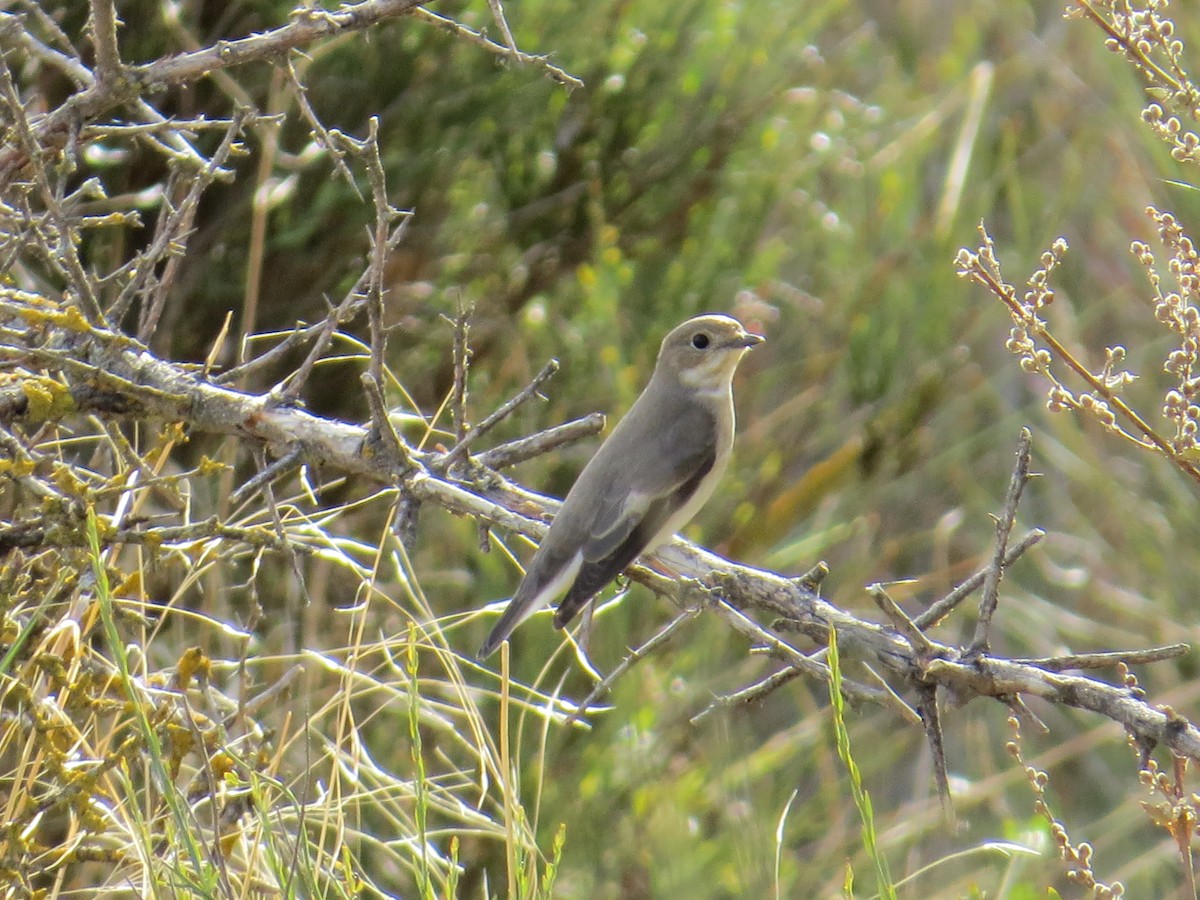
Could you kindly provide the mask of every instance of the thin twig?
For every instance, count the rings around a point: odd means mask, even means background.
[[[117,20],[113,0],[90,0],[90,24],[95,52],[96,72],[100,85],[114,85],[121,78],[122,64],[120,60],[117,33]]]
[[[917,706],[927,742],[930,748],[934,771],[935,781],[944,814],[949,821],[954,821],[954,809],[950,790],[943,732],[940,719],[936,684],[923,684],[918,687],[919,700]]]
[[[896,603],[890,596],[882,584],[876,583],[866,588],[879,608],[885,613],[899,632],[910,645],[918,661],[932,658],[938,652],[936,647],[922,632],[916,624]]]
[[[370,409],[372,424],[367,443],[371,443],[371,438],[377,438],[385,449],[386,459],[391,460],[394,467],[405,470],[412,468],[415,464],[411,450],[396,431],[384,405],[384,399],[381,387],[370,372],[364,372],[360,377]]]
[[[72,502],[67,497],[45,480],[32,473],[37,470],[37,464],[43,462],[42,455],[30,450],[14,435],[0,426],[0,448],[10,461],[18,461],[23,464],[19,467],[14,466],[6,471],[5,477],[26,488],[35,496],[45,500],[52,500],[61,504],[66,508],[70,508]]]
[[[368,372],[379,387],[383,386],[387,336],[384,326],[384,265],[389,247],[388,235],[391,223],[403,214],[388,203],[385,176],[379,150],[379,118],[373,115],[369,120],[368,135],[362,145],[361,155],[364,160],[375,209],[375,226],[371,241],[371,256],[367,310],[370,336],[370,357]]]
[[[620,677],[637,663],[665,644],[684,623],[695,618],[700,610],[699,606],[683,611],[637,648],[631,649],[619,665],[592,690],[589,694],[576,708],[564,723],[569,726],[582,717],[601,696],[609,691],[612,686]]]
[[[24,17],[10,12],[0,13],[0,36],[7,38],[16,37],[34,57],[52,65],[80,86],[89,85],[95,82],[90,69],[79,57],[79,51],[58,22],[34,0],[26,0],[24,16],[32,16],[50,38],[50,43],[58,44],[58,50],[48,47],[36,38],[25,25]],[[5,4],[6,9],[12,4]]]
[[[868,663],[864,661],[863,667],[879,685],[881,689],[887,692],[891,696],[893,710],[900,712],[902,719],[910,724],[916,725],[921,724],[921,717],[918,711],[908,704],[897,692],[887,680]],[[823,648],[819,651],[812,654],[812,659],[824,659],[829,648]]]
[[[220,41],[199,49],[160,58],[145,64],[126,68],[126,77],[115,84],[103,81],[85,87],[38,121],[33,134],[35,147],[6,145],[0,149],[0,187],[6,186],[13,175],[39,148],[65,139],[70,129],[90,121],[128,101],[128,90],[121,85],[128,80],[136,89],[147,91],[158,86],[190,83],[232,67],[263,60],[278,59],[290,50],[343,34],[365,31],[385,21],[418,13],[422,0],[365,0],[332,11],[301,7],[285,25],[238,39]],[[540,59],[521,54],[520,59],[537,65],[557,81],[569,87],[581,86],[581,81]],[[494,53],[491,43],[476,33],[477,40],[470,38],[469,30],[459,26],[449,30]],[[511,52],[507,47],[499,47],[506,56]]]
[[[816,662],[796,648],[772,634],[745,614],[720,597],[712,595],[711,603],[720,616],[737,631],[775,656],[786,661],[810,677],[828,682],[828,666]],[[843,693],[850,702],[868,702],[892,706],[890,698],[885,692],[851,681],[843,680]]]
[[[362,289],[369,278],[369,272],[364,272],[338,306],[327,314],[317,331],[316,339],[304,361],[284,379],[286,386],[281,382],[274,390],[282,404],[292,404],[299,400],[300,394],[311,373],[329,346],[338,327],[352,318],[368,301]],[[249,362],[224,374],[218,383],[241,383],[253,362]],[[239,372],[237,380],[233,378]]]
[[[40,41],[24,26],[20,17],[10,13],[0,13],[0,37],[7,39],[15,39],[30,57],[47,64],[67,77],[79,88],[91,87],[96,82],[92,71],[79,60],[72,46],[70,54],[47,46]],[[40,14],[41,24],[45,27],[50,19],[38,6],[33,6]],[[52,30],[57,30],[57,25],[52,25]],[[60,32],[61,38],[67,37]]]
[[[454,322],[454,335],[452,349],[452,359],[454,376],[449,404],[456,442],[456,449],[461,446],[468,430],[466,409],[471,352],[469,346],[470,321],[474,308],[469,305],[464,305],[460,298]]]
[[[447,471],[459,459],[465,455],[471,444],[484,435],[531,397],[536,396],[541,386],[559,370],[558,360],[551,359],[525,388],[498,408],[463,436],[454,447],[439,460],[436,467],[439,471]]]
[[[6,56],[0,52],[0,93],[11,114],[11,120],[19,145],[34,169],[34,178],[47,212],[54,224],[54,244],[51,259],[66,276],[71,289],[67,294],[78,307],[90,325],[103,327],[106,323],[97,294],[95,279],[84,267],[79,257],[77,245],[77,230],[72,225],[61,205],[53,186],[40,148],[13,79]]]
[[[603,414],[593,413],[584,417],[546,429],[526,437],[498,445],[475,456],[475,461],[491,469],[500,470],[546,453],[556,448],[601,433],[606,421]]]
[[[302,446],[297,445],[290,449],[286,454],[267,465],[260,468],[258,472],[239,487],[230,496],[230,501],[234,506],[238,505],[249,495],[277,477],[301,464],[304,452]]]
[[[177,207],[168,215],[160,216],[159,225],[151,245],[139,254],[132,268],[132,276],[111,308],[113,320],[119,322],[137,295],[147,296],[153,287],[153,296],[143,301],[139,316],[138,339],[147,344],[156,330],[185,253],[192,226],[202,193],[211,185],[236,147],[236,142],[247,122],[248,114],[240,109],[229,122],[223,140],[202,171],[193,175],[187,191]],[[157,263],[165,257],[166,261],[162,274],[155,283]]]
[[[324,319],[322,322],[306,326],[301,324],[290,330],[282,340],[260,355],[240,365],[213,376],[212,381],[217,385],[246,383],[245,379],[255,372],[280,360],[293,350],[321,334],[325,324]],[[358,294],[357,299],[360,305],[365,302],[365,298]]]
[[[1050,728],[1033,712],[1019,695],[1010,695],[999,698],[1008,705],[1013,714],[1031,725],[1043,735],[1050,733]]]
[[[286,387],[275,386],[282,402],[291,403],[297,400],[314,367],[327,350],[339,325],[351,319],[366,304],[372,325],[371,368],[377,383],[383,385],[384,332],[382,325],[382,266],[387,254],[399,243],[405,231],[409,214],[391,207],[387,202],[382,166],[378,153],[376,120],[371,133],[377,140],[357,141],[336,130],[328,131],[329,137],[346,151],[363,159],[376,205],[376,229],[371,242],[372,253],[370,263],[336,309],[330,311],[321,325],[313,346],[304,361],[288,379]],[[381,241],[380,221],[391,222],[400,220]],[[232,373],[226,373],[221,382],[228,384]]]
[[[1190,644],[1179,643],[1141,650],[1129,650],[1101,652],[1042,658],[1016,658],[1013,662],[1029,665],[1051,672],[1108,668],[1124,664],[1128,665],[1153,663],[1180,657],[1187,654],[1191,648]]]
[[[487,0],[490,11],[504,41],[505,46],[508,50],[511,58],[519,62],[521,56],[504,14],[502,0]]]
[[[306,673],[303,665],[297,664],[292,666],[278,679],[271,686],[247,701],[224,720],[223,725],[227,728],[233,725],[235,720],[239,715],[254,716],[278,699],[280,695],[288,691],[297,680]]]
[[[309,124],[315,137],[331,156],[335,167],[358,197],[363,200],[361,191],[344,159],[345,153],[336,143],[313,109],[308,99],[307,88],[296,71],[293,59],[288,59],[286,69],[295,94],[301,115]]]
[[[481,33],[449,18],[437,14],[423,7],[418,7],[412,11],[413,17],[425,22],[498,56],[513,58],[521,63],[541,69],[551,79],[569,89],[581,88],[585,85],[581,79],[550,63],[545,56],[530,55],[491,40]]]
[[[913,620],[915,625],[923,631],[935,626],[947,616],[964,600],[982,586],[990,569],[990,565],[975,573],[961,583],[943,598],[935,602]],[[1032,529],[1019,542],[1008,549],[1004,558],[1004,568],[1008,568],[1021,556],[1045,536],[1043,529]]]
[[[733,693],[718,696],[706,707],[690,719],[691,724],[696,725],[715,711],[738,705],[745,705],[759,701],[804,673],[795,666],[788,666],[773,673],[756,683]]]
[[[283,549],[283,553],[291,568],[305,608],[311,605],[311,600],[297,554],[288,537],[275,497],[271,481],[268,479],[262,483],[261,493],[270,515],[275,532],[279,539]],[[299,610],[288,610],[295,627],[288,632],[293,635],[297,633],[300,620]],[[257,448],[256,457],[260,468],[266,468],[263,448]],[[284,590],[284,594],[289,603],[294,596],[293,592]],[[292,648],[293,652],[301,649],[297,646]]]
[[[1022,492],[1030,477],[1029,472],[1032,436],[1029,428],[1021,428],[1016,455],[1017,459],[1009,484],[1002,514],[996,521],[996,540],[994,556],[985,577],[974,638],[968,649],[968,655],[975,656],[988,652],[991,621],[998,604],[999,585],[1004,573],[1006,550]]]

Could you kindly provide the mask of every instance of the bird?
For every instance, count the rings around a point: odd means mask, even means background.
[[[737,319],[723,314],[705,314],[687,320],[665,335],[648,385],[577,477],[528,566],[520,585],[476,656],[484,661],[531,615],[560,597],[553,624],[561,629],[605,587],[640,556],[659,547],[694,516],[712,494],[731,456],[735,427],[732,378],[745,353],[765,339],[747,331]]]

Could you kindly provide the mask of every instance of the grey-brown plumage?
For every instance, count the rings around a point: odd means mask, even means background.
[[[562,595],[554,620],[555,627],[563,627],[602,589],[642,554],[653,550],[685,524],[710,497],[730,456],[734,433],[732,377],[744,353],[764,339],[746,332],[737,320],[720,314],[690,319],[665,336],[651,381],[572,486],[513,598],[479,652],[479,659],[489,656],[531,614]]]

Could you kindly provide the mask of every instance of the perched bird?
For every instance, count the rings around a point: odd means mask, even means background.
[[[490,656],[526,618],[562,595],[553,623],[562,628],[607,585],[642,554],[653,551],[693,517],[711,495],[731,455],[735,424],[731,378],[745,353],[764,339],[745,331],[737,320],[721,314],[692,318],[675,328],[663,340],[653,375],[643,392],[580,474],[562,504],[509,605],[479,651],[480,660]]]

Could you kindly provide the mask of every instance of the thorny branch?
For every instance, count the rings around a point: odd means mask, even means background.
[[[970,653],[986,653],[990,647],[989,636],[990,625],[999,601],[999,586],[1004,573],[1004,563],[1010,534],[1015,523],[1017,508],[1024,489],[1030,477],[1029,471],[1032,435],[1028,428],[1022,428],[1016,454],[1017,459],[1006,495],[1003,512],[996,520],[996,539],[994,556],[985,576],[975,635],[970,648]]]
[[[462,429],[457,443],[445,454],[444,461],[439,465],[442,471],[464,458],[471,445],[489,432],[506,417],[510,415],[524,402],[537,395],[542,385],[558,371],[559,361],[551,359],[539,372],[519,393],[504,403],[475,427]]]
[[[229,68],[253,62],[283,58],[290,51],[341,35],[364,31],[387,21],[409,16],[421,8],[421,0],[373,0],[344,4],[332,10],[299,7],[288,24],[240,39],[219,41],[213,45],[135,66],[121,67],[116,42],[112,0],[93,0],[93,27],[97,34],[97,60],[104,65],[100,78],[91,80],[59,106],[32,123],[29,143],[0,147],[0,189],[6,188],[19,169],[46,149],[66,143],[73,127],[93,120],[150,91],[169,85],[187,84]],[[582,83],[540,57],[521,53],[516,57],[523,63],[541,68],[548,76],[570,88]],[[0,38],[27,33],[18,14],[0,12]],[[490,41],[458,25],[459,35],[491,50]],[[456,24],[438,17],[438,27],[451,27]]]
[[[301,409],[276,404],[271,396],[230,390],[154,356],[128,338],[98,327],[75,334],[70,354],[83,359],[105,357],[104,368],[73,365],[66,358],[33,351],[34,331],[9,325],[0,352],[0,362],[35,359],[40,368],[52,368],[62,393],[46,406],[35,404],[19,382],[0,386],[0,426],[39,427],[50,410],[56,416],[90,413],[107,417],[157,418],[186,423],[193,430],[230,434],[283,457],[302,447],[306,464],[394,486],[400,495],[536,538],[545,533],[544,520],[555,504],[496,474],[437,475],[446,454],[407,448],[413,468],[399,472],[385,454],[370,453],[370,428],[315,416]],[[1200,730],[1173,711],[1158,709],[1123,686],[1061,671],[1069,662],[1012,660],[945,644],[923,633],[921,638],[850,615],[832,606],[798,580],[731,562],[678,538],[661,553],[679,579],[639,566],[630,571],[633,578],[688,609],[700,599],[732,628],[774,656],[816,678],[824,677],[824,664],[783,635],[801,635],[818,648],[825,646],[831,626],[836,628],[844,655],[882,671],[900,690],[939,687],[961,704],[973,697],[990,697],[1010,706],[1012,698],[1033,698],[1090,711],[1114,720],[1147,746],[1159,744],[1200,763]],[[10,323],[38,308],[28,298],[0,292],[0,318]],[[852,699],[886,704],[900,711],[884,690],[847,683]],[[1182,648],[1160,648],[1147,655],[1117,655],[1109,660],[1168,658]],[[754,612],[780,620],[769,627],[754,621]]]
[[[96,69],[100,84],[111,84],[120,78],[122,67],[118,46],[116,13],[113,0],[90,0],[90,26],[96,53]]]
[[[476,461],[488,468],[499,470],[543,454],[554,448],[600,433],[604,429],[605,418],[602,414],[594,413],[582,418],[546,429],[538,433],[493,447],[475,457]]]

